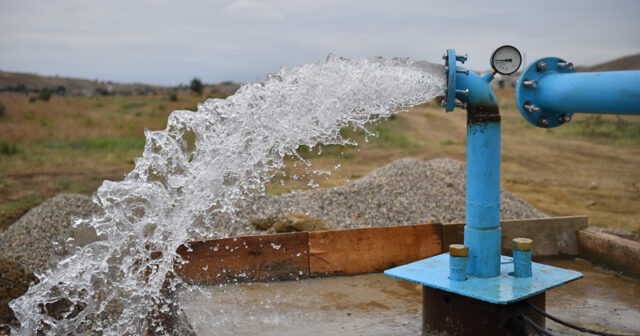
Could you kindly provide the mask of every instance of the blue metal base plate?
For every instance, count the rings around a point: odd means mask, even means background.
[[[513,262],[511,257],[501,256],[501,272],[499,276],[491,278],[481,278],[470,276],[464,281],[457,281],[449,280],[449,254],[446,253],[384,271],[385,275],[453,293],[496,304],[508,304],[522,300],[563,284],[580,278],[584,276],[579,272],[563,269],[538,263],[532,263],[532,270],[533,276],[529,278],[517,278],[508,274],[513,271]]]

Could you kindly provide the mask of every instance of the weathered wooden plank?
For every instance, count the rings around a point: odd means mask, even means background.
[[[566,217],[557,217],[530,219],[508,220],[501,221],[502,235],[502,254],[507,255],[512,255],[512,246],[511,242],[513,238],[522,237],[526,237],[534,240],[532,254],[535,257],[540,258],[565,255],[566,256],[577,256],[579,252],[578,250],[577,231],[588,226],[588,216],[568,216]],[[447,251],[450,244],[462,244],[464,235],[464,223],[443,224],[443,251]]]
[[[448,252],[450,244],[463,244],[464,240],[464,229],[465,223],[453,223],[449,224],[442,224],[442,252]]]
[[[188,263],[174,266],[176,274],[186,281],[196,283],[216,284],[231,282],[265,281],[282,280],[293,280],[308,277],[309,271],[308,236],[307,232],[292,233],[219,239],[202,242],[194,242],[181,246],[177,251]]]
[[[350,275],[377,272],[396,266],[408,263],[441,253],[441,239],[442,233],[440,224],[425,224],[421,225],[394,227],[371,228],[333,231],[323,231],[309,232],[309,264],[311,276],[332,275]]]
[[[593,262],[606,265],[609,268],[624,272],[631,275],[640,276],[640,243],[589,228],[578,230],[578,244],[580,251],[580,256]]]

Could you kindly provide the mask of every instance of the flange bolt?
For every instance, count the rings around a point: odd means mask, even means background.
[[[527,111],[531,113],[536,113],[540,112],[540,108],[534,105],[527,102],[523,105],[523,108]]]
[[[537,81],[535,80],[524,80],[523,82],[523,86],[527,88],[536,89],[537,87]]]
[[[457,107],[464,109],[468,108],[467,107],[467,103],[465,102],[456,102],[454,106]]]
[[[536,66],[537,71],[540,72],[546,71],[548,69],[548,65],[547,63],[543,61],[539,61]]]
[[[543,117],[542,116],[539,120],[539,124],[543,127],[547,127],[550,123],[548,119]]]
[[[558,117],[558,121],[562,123],[570,122],[572,117],[571,116],[570,114],[563,114]]]
[[[456,60],[459,61],[464,64],[467,60],[468,59],[468,55],[466,54],[462,55],[456,55]]]
[[[464,90],[458,90],[457,88],[456,93],[457,94],[464,96],[468,96],[469,92],[469,89],[468,88]]]
[[[558,67],[560,68],[564,68],[568,70],[573,70],[574,68],[573,63],[564,61],[558,61]]]

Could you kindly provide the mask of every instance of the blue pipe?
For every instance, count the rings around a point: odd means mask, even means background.
[[[449,267],[450,265],[450,270],[449,279],[455,281],[463,281],[467,279],[466,275],[466,271],[468,262],[468,257],[464,256],[450,256]]]
[[[467,269],[468,274],[479,277],[494,277],[500,274],[501,231],[500,226],[500,144],[501,131],[500,118],[497,100],[488,83],[493,79],[493,75],[489,73],[481,77],[449,61],[447,71],[451,78],[451,72],[455,73],[455,79],[453,83],[449,80],[447,104],[453,99],[450,95],[452,84],[455,88],[455,97],[463,103],[463,107],[467,108],[467,179],[466,206],[466,223],[464,237],[464,245],[469,246],[469,253]],[[449,60],[451,60],[451,53],[449,49]]]
[[[520,278],[528,278],[532,276],[531,250],[525,250],[513,249],[513,257],[514,269],[513,276]]]
[[[610,72],[579,73],[563,74],[550,74],[539,79],[536,94],[536,99],[542,109],[554,110],[560,113],[570,113],[574,112],[593,113],[636,114],[640,114],[640,71],[614,71]]]
[[[521,113],[525,120],[538,127],[547,128],[557,127],[571,120],[573,113],[639,114],[640,114],[640,71],[623,71],[580,73],[575,73],[572,64],[555,57],[547,57],[536,61],[526,68],[519,79],[516,88],[516,100]]]

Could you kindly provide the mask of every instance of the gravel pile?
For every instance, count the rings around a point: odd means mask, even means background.
[[[91,201],[90,197],[77,194],[62,194],[47,200],[37,207],[32,209],[23,216],[0,235],[0,257],[15,261],[23,267],[25,271],[30,273],[39,268],[46,268],[50,258],[53,242],[58,241],[69,235],[72,218],[78,216],[88,216],[95,210],[95,206]]]
[[[329,189],[318,189],[290,194],[259,196],[241,206],[234,221],[227,215],[219,215],[214,219],[215,227],[197,227],[192,234],[192,239],[202,239],[206,236],[232,236],[266,233],[253,226],[252,222],[268,221],[290,214],[303,214],[313,219],[319,219],[331,229],[404,225],[437,222],[442,223],[465,222],[465,188],[466,172],[464,163],[450,159],[437,159],[425,162],[414,158],[404,158],[388,164],[345,186]],[[62,194],[48,200],[31,210],[0,235],[0,257],[16,261],[27,272],[46,267],[50,259],[53,243],[70,236],[78,240],[92,241],[91,235],[84,237],[70,228],[72,218],[76,216],[90,216],[96,209],[88,196],[73,194]],[[506,191],[502,191],[501,215],[503,219],[536,218],[547,216],[529,205],[518,197]],[[206,235],[196,234],[200,230],[208,231]]]
[[[338,229],[403,225],[426,223],[442,223],[465,222],[466,167],[464,163],[453,159],[436,159],[425,162],[414,158],[404,158],[388,164],[345,186],[329,189],[319,189],[277,196],[265,195],[248,202],[237,213],[238,220],[234,222],[226,216],[219,216],[215,219],[216,229],[228,235],[261,234],[251,223],[287,213],[302,213],[313,218],[317,218]],[[501,219],[539,218],[547,216],[510,192],[502,190],[501,195]]]

